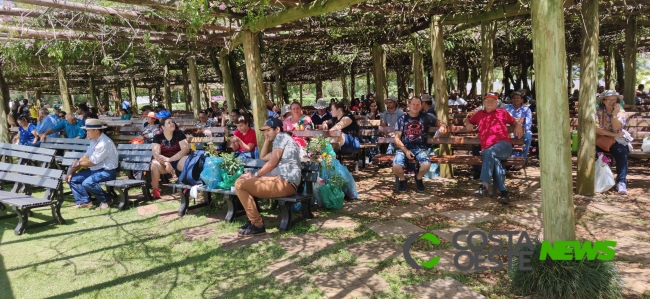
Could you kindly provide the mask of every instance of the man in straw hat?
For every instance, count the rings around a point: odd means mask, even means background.
[[[314,108],[318,110],[311,116],[312,122],[315,126],[320,125],[324,122],[329,120],[332,118],[331,114],[327,111],[328,105],[327,101],[323,98],[319,98],[314,106]]]
[[[87,137],[91,142],[85,154],[81,159],[74,161],[68,172],[66,179],[74,196],[76,205],[72,208],[77,208],[92,207],[89,196],[91,193],[100,203],[99,209],[108,208],[112,203],[111,196],[106,193],[99,185],[100,182],[115,180],[118,166],[118,152],[112,140],[100,130],[107,128],[99,119],[88,119],[82,129],[86,129]]]

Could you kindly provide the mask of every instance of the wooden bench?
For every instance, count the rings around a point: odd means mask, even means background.
[[[118,144],[119,166],[117,171],[125,171],[129,179],[118,179],[111,181],[101,182],[100,185],[107,187],[109,193],[115,194],[115,190],[117,190],[117,196],[120,202],[118,208],[120,210],[124,210],[129,202],[128,193],[130,189],[140,187],[146,201],[152,200],[149,192],[151,179],[150,174],[150,169],[152,157],[152,144]]]
[[[281,222],[279,227],[280,231],[285,231],[292,225],[305,218],[312,219],[313,215],[311,211],[311,204],[313,196],[313,183],[317,180],[320,164],[312,162],[303,162],[301,165],[302,172],[301,181],[297,191],[306,190],[306,194],[296,194],[288,197],[272,198],[268,198],[277,202],[281,210],[282,216]],[[189,189],[193,186],[178,184],[168,184],[169,187],[180,189],[181,204],[178,211],[178,216],[184,216],[188,209],[193,209],[211,205],[211,193],[222,194],[228,206],[228,211],[225,220],[228,222],[233,222],[235,218],[246,214],[235,192],[230,190],[218,189],[208,189],[204,187],[199,187],[198,191],[204,193],[205,202],[191,206],[189,204],[189,198],[184,191]],[[253,171],[262,167],[266,162],[254,159],[244,160],[244,166],[247,172]],[[293,204],[301,203],[301,211],[302,217],[294,219],[292,213]],[[259,210],[258,198],[256,198],[256,203]]]
[[[54,158],[54,150],[45,149],[15,145],[9,145],[18,149],[18,147],[32,148],[34,150],[25,158],[25,154],[29,152],[22,150],[14,150],[8,149],[7,144],[0,144],[3,157],[18,157],[17,164],[13,164],[4,162],[0,162],[0,181],[14,183],[11,191],[0,191],[0,210],[5,210],[7,205],[11,206],[17,214],[11,214],[0,217],[0,219],[5,219],[18,217],[18,223],[14,231],[15,235],[22,235],[27,228],[28,218],[33,208],[50,206],[54,223],[60,224],[64,224],[65,222],[60,213],[61,206],[63,202],[63,198],[57,195],[61,181],[63,171],[61,170],[35,166],[21,165],[24,160],[41,161],[43,165],[49,164]],[[46,188],[43,197],[37,197],[31,196],[31,187],[35,187]],[[21,185],[25,185],[24,194],[18,193]]]
[[[40,147],[45,148],[57,150],[60,155],[55,155],[56,168],[63,169],[61,164],[63,160],[65,153],[72,152],[79,152],[83,155],[87,150],[90,144],[91,140],[87,139],[81,139],[59,138],[46,138]]]

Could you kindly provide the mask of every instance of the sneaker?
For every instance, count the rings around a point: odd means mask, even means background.
[[[88,208],[94,207],[93,206],[93,204],[89,202],[88,203],[80,204],[75,205],[71,207],[71,209]]]
[[[407,188],[406,180],[402,181],[401,179],[399,182],[399,185],[398,192],[404,192],[408,189]]]
[[[627,192],[626,183],[623,182],[620,182],[617,184],[618,194],[624,195],[627,195]]]
[[[417,192],[423,192],[425,191],[425,187],[422,179],[416,179],[416,188]]]
[[[480,184],[480,185],[477,191],[474,192],[474,194],[478,197],[483,197],[487,194],[487,190],[483,184]]]
[[[264,224],[260,227],[254,226],[256,225],[251,224],[250,226],[245,229],[241,230],[238,235],[240,236],[238,237],[249,237],[258,236],[266,234],[266,232]]]
[[[508,191],[501,191],[501,193],[499,197],[498,202],[501,204],[509,204],[509,198]]]
[[[103,209],[110,208],[110,204],[111,206],[113,202],[114,201],[110,200],[109,201],[102,203],[99,205],[98,209]]]
[[[246,223],[239,227],[239,230],[244,230],[250,227],[251,225],[251,221],[247,221]]]
[[[151,195],[153,199],[159,199],[161,198],[160,189],[158,188],[156,188],[152,190]]]

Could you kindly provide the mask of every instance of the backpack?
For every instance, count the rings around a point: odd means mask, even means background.
[[[200,179],[200,175],[203,169],[205,160],[205,151],[201,150],[191,151],[187,158],[185,162],[184,167],[178,178],[178,182],[184,184],[193,186],[196,185],[203,184],[202,180]]]

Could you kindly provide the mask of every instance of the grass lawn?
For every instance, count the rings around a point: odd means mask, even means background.
[[[290,255],[276,243],[277,239],[318,231],[316,227],[304,221],[289,232],[280,234],[276,225],[267,230],[273,239],[269,242],[240,248],[224,249],[218,242],[218,236],[235,232],[246,218],[241,216],[236,223],[215,222],[209,224],[206,215],[223,212],[224,206],[204,208],[197,213],[167,222],[161,222],[157,213],[141,217],[135,208],[120,212],[115,207],[108,210],[68,209],[73,204],[72,195],[68,195],[62,213],[68,224],[58,226],[50,225],[28,229],[22,237],[13,235],[16,219],[1,220],[0,250],[0,298],[216,298],[321,298],[325,295],[307,277],[287,284],[280,284],[266,269],[267,263],[288,257],[309,276],[357,265],[356,258],[344,249],[345,245],[373,240],[379,238],[374,232],[362,226],[352,229],[319,230],[338,244],[312,254]],[[404,286],[449,275],[466,284],[474,279],[468,275],[452,275],[434,271],[411,270],[401,257],[376,263],[365,264],[390,283],[390,291],[375,295],[382,298],[408,298],[409,294],[399,291]],[[182,229],[209,225],[217,233],[213,236],[202,240],[187,241],[183,236]],[[29,220],[33,224],[51,219],[48,209],[37,209]],[[178,209],[179,201],[155,202],[159,211]],[[320,210],[317,216],[322,217],[345,213]],[[270,216],[278,212],[266,210],[263,215]],[[352,217],[361,224],[370,220]]]

